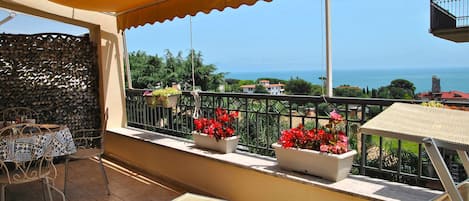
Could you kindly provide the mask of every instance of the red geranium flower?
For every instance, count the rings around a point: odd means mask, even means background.
[[[329,122],[323,129],[316,129],[306,130],[302,124],[299,124],[298,127],[282,131],[281,135],[278,142],[280,144],[285,148],[293,147],[297,148],[310,149],[318,151],[336,154],[340,154],[348,152],[348,138],[345,134],[340,128],[339,124],[341,124],[344,120],[340,114],[333,110],[330,117]]]
[[[235,119],[238,118],[238,112],[236,111],[228,113],[227,111],[221,108],[217,108],[215,111],[216,118],[206,119],[207,118],[194,119],[195,131],[205,133],[211,137],[215,137],[217,140],[232,136],[236,133],[232,125]]]

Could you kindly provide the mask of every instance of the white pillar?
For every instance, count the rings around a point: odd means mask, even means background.
[[[122,31],[123,43],[124,55],[125,59],[124,57],[126,67],[126,71],[128,87],[129,89],[133,89],[131,77],[131,72],[130,67],[129,56],[127,47],[125,31],[126,30]]]
[[[331,34],[330,15],[330,8],[329,4],[330,4],[329,0],[325,0],[325,11],[326,31],[326,56],[327,76],[327,97],[331,97],[333,96],[332,67],[332,60],[331,41]]]

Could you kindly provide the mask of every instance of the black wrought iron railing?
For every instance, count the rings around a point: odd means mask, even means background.
[[[420,100],[401,100],[379,99],[348,98],[336,97],[332,98],[313,96],[297,96],[201,92],[201,117],[213,117],[215,109],[219,107],[232,111],[239,111],[239,117],[235,124],[236,134],[241,135],[239,150],[271,156],[275,156],[270,145],[277,141],[282,130],[294,127],[301,123],[306,127],[313,128],[323,125],[328,121],[327,113],[334,109],[340,112],[346,120],[346,132],[349,137],[349,142],[352,149],[356,149],[359,153],[356,159],[352,173],[365,175],[422,186],[439,186],[439,182],[431,164],[421,144],[394,139],[371,135],[363,135],[358,131],[361,125],[395,102],[402,102],[420,104]],[[194,100],[192,95],[188,92],[183,92],[176,108],[165,109],[160,107],[152,108],[147,105],[142,95],[144,90],[127,90],[127,117],[129,126],[145,129],[190,139],[193,128],[193,120]],[[461,180],[466,178],[464,170],[452,153],[446,153],[447,162],[455,179]],[[460,107],[469,107],[469,103],[459,102],[448,102],[444,104]]]
[[[464,27],[469,26],[469,0],[430,0],[431,2],[432,9],[435,9],[439,11],[437,12],[443,13],[447,16],[445,17],[450,17],[455,22],[455,26],[454,28],[460,27]]]

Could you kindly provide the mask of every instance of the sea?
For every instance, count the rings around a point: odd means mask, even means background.
[[[409,68],[391,69],[362,69],[358,70],[342,69],[333,69],[333,87],[337,87],[341,85],[345,85],[356,86],[362,88],[368,87],[370,89],[389,85],[393,79],[405,79],[412,82],[416,88],[416,93],[431,91],[432,83],[432,77],[435,76],[439,78],[442,91],[450,91],[455,90],[469,93],[469,67],[461,68],[443,68],[429,68],[413,69]],[[230,72],[225,75],[225,78],[231,78],[245,80],[255,80],[259,78],[276,78],[286,80],[297,77],[321,86],[322,82],[319,77],[327,75],[324,70],[304,70],[302,71],[298,71],[244,72]]]

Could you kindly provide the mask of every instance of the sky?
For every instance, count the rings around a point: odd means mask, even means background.
[[[193,48],[203,54],[204,64],[215,64],[220,72],[280,71],[325,69],[325,54],[324,1],[300,0],[274,0],[270,3],[260,2],[253,6],[242,6],[237,9],[226,8],[223,12],[213,11],[209,14],[200,13],[192,18],[192,28]],[[469,43],[456,43],[438,38],[429,33],[429,1],[420,0],[416,1],[402,0],[387,1],[365,0],[331,0],[332,64],[334,69],[385,69],[408,68],[417,69],[451,67],[469,68]],[[166,49],[174,53],[181,51],[187,56],[190,49],[190,28],[189,17],[126,30],[128,51],[144,50],[149,54],[163,56]],[[0,32],[17,33],[62,32],[76,35],[87,33],[87,29],[30,16],[20,15],[0,27]],[[9,14],[4,10],[0,10],[0,20]]]

